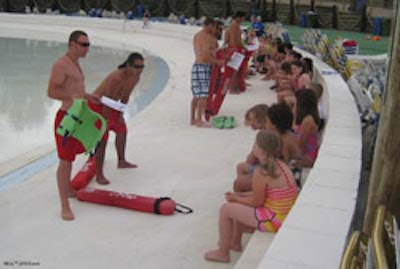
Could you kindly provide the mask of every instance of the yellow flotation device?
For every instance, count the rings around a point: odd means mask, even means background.
[[[69,137],[73,137],[82,143],[82,144],[85,149],[86,153],[93,153],[97,147],[101,139],[107,128],[107,122],[100,114],[93,111],[89,108],[86,100],[82,99],[76,99],[66,113],[57,129],[58,134],[64,137],[64,142]],[[99,120],[101,124],[100,129],[96,126],[96,124]]]

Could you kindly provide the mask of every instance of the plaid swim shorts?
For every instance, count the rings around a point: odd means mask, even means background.
[[[208,97],[209,92],[209,88],[211,76],[212,65],[208,64],[193,64],[192,70],[191,85],[192,92],[194,97],[198,98],[203,97]]]

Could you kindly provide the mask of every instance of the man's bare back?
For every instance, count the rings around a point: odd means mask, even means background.
[[[125,104],[128,103],[131,94],[134,88],[138,82],[140,77],[138,76],[129,76],[124,69],[117,69],[108,75],[96,89],[92,95],[99,97],[105,96],[110,98],[116,101],[120,101]],[[105,118],[111,111],[108,107],[104,106],[103,110]]]
[[[232,23],[227,29],[224,36],[224,43],[229,47],[243,47],[243,43],[241,37],[241,31],[239,23],[235,20],[233,20]]]
[[[213,55],[215,51],[215,37],[205,29],[204,29],[199,32],[195,34],[193,41],[195,56],[195,63],[198,64],[212,64],[216,61],[213,61]]]

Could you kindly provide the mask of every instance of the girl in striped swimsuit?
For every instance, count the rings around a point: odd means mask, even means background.
[[[242,251],[241,241],[242,233],[246,227],[256,228],[262,231],[277,232],[281,226],[283,221],[289,212],[295,202],[298,193],[295,181],[289,167],[283,161],[277,160],[281,153],[282,142],[279,134],[274,131],[262,130],[257,135],[253,148],[253,152],[261,162],[253,173],[252,182],[252,191],[243,193],[228,192],[225,195],[227,202],[221,206],[219,217],[219,240],[217,249],[209,251],[205,254],[205,259],[210,261],[223,262],[230,262],[230,250]]]

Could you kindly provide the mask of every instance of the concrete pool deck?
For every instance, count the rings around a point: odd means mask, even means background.
[[[187,35],[176,41],[162,34],[152,33],[152,28],[142,32],[139,25],[127,25],[126,33],[88,28],[76,22],[79,27],[87,31],[93,44],[104,45],[100,40],[106,35],[107,39],[122,40],[128,49],[130,44],[155,52],[168,62],[170,70],[170,79],[164,91],[143,111],[129,123],[127,158],[139,164],[139,168],[134,170],[117,170],[114,143],[109,143],[105,169],[111,183],[106,189],[149,196],[169,196],[178,202],[193,208],[194,214],[187,215],[161,216],[111,207],[107,207],[71,200],[76,219],[72,222],[65,222],[59,219],[59,202],[55,177],[56,166],[44,170],[27,181],[1,193],[0,198],[1,233],[0,262],[13,261],[39,262],[41,268],[156,268],[161,266],[165,268],[232,268],[239,255],[233,255],[233,262],[228,265],[210,263],[203,260],[204,251],[216,246],[217,236],[218,210],[224,199],[223,194],[232,188],[236,163],[243,160],[251,147],[255,133],[242,125],[245,110],[259,102],[273,103],[274,93],[268,89],[269,82],[255,81],[246,94],[235,96],[228,95],[220,113],[235,116],[239,121],[239,126],[232,130],[202,129],[189,126],[190,84],[190,70],[194,58],[191,36]],[[57,28],[56,39],[66,39],[74,26],[41,26],[39,33],[31,33],[32,37],[45,38]],[[74,171],[80,168],[86,157],[82,156],[74,163]],[[10,24],[10,32],[22,30],[18,24]],[[199,29],[190,27],[193,33]],[[37,28],[34,24],[28,27]]]
[[[106,189],[149,196],[169,196],[178,202],[193,208],[194,214],[163,216],[91,204],[71,200],[76,219],[72,222],[63,222],[59,216],[60,210],[55,176],[56,166],[44,170],[23,183],[0,193],[0,214],[2,221],[0,228],[0,264],[15,262],[39,263],[42,268],[233,268],[239,257],[239,253],[232,253],[232,262],[228,264],[217,264],[204,261],[203,256],[205,251],[216,246],[218,234],[218,210],[224,200],[223,193],[232,188],[236,164],[244,159],[251,148],[255,133],[242,125],[244,112],[251,106],[261,102],[272,104],[275,100],[274,92],[269,90],[270,82],[254,80],[246,93],[238,96],[228,95],[222,108],[222,114],[235,116],[239,121],[239,126],[232,130],[199,129],[189,125],[190,83],[190,69],[193,61],[192,36],[199,28],[176,25],[156,24],[149,29],[141,30],[141,22],[124,22],[119,20],[0,14],[0,34],[6,36],[65,41],[72,30],[79,28],[88,31],[91,42],[95,45],[129,49],[130,45],[143,48],[160,56],[167,62],[170,70],[170,78],[164,91],[145,109],[129,122],[127,157],[140,165],[137,170],[117,170],[113,144],[109,143],[105,170],[112,183]],[[361,148],[359,137],[358,115],[353,101],[336,75],[319,75],[327,81],[326,88],[336,82],[336,91],[329,92],[329,120],[320,154],[329,157],[318,160],[295,206],[296,210],[291,213],[262,261],[256,260],[247,268],[337,268],[353,213],[357,188]],[[82,165],[86,158],[82,155],[74,164],[75,173]]]

